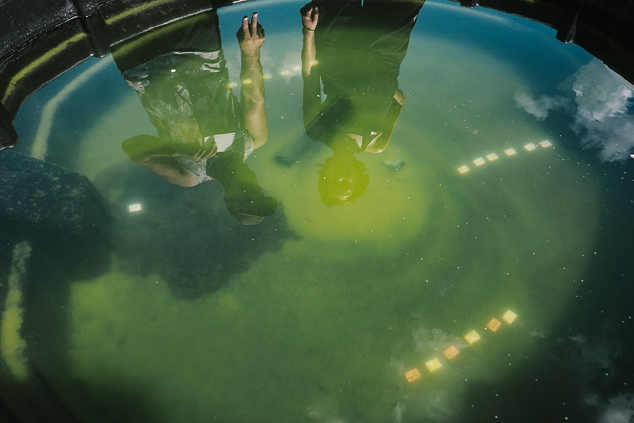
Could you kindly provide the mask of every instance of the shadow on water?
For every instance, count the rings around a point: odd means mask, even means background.
[[[70,285],[74,282],[94,278],[106,271],[110,266],[110,250],[89,249],[73,236],[60,237],[58,233],[46,236],[29,233],[28,228],[15,226],[10,237],[4,237],[9,243],[0,245],[0,302],[5,304],[11,271],[12,248],[18,241],[27,240],[32,250],[19,281],[22,293],[20,334],[26,343],[23,353],[29,369],[29,378],[18,382],[5,362],[0,360],[0,392],[9,405],[0,402],[0,422],[30,421],[35,422],[76,422],[81,421],[104,422],[119,421],[123,422],[158,421],[158,417],[147,403],[145,397],[139,392],[147,392],[149,387],[138,387],[121,386],[121,381],[117,379],[101,386],[91,385],[89,390],[83,380],[74,377],[68,353],[70,345],[68,326],[68,312],[70,308]],[[14,413],[21,416],[19,421]]]
[[[143,275],[157,273],[166,282],[175,296],[184,299],[195,299],[206,293],[215,292],[228,282],[231,277],[247,270],[250,264],[265,252],[277,251],[286,239],[295,237],[287,227],[282,207],[257,226],[244,226],[231,217],[223,200],[224,190],[219,183],[208,183],[187,189],[171,184],[140,166],[111,172],[97,180],[96,184],[112,195],[114,222],[114,242],[117,255],[121,261],[121,271]],[[142,212],[130,213],[127,205],[133,203],[142,203]]]

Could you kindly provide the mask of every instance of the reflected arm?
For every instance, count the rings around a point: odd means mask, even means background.
[[[374,153],[380,153],[384,151],[390,142],[396,126],[402,112],[403,107],[405,103],[405,97],[401,90],[397,90],[393,98],[385,118],[384,126],[381,135],[370,143],[366,149],[367,152]]]
[[[264,104],[265,100],[264,91],[264,81],[262,68],[260,60],[260,49],[265,40],[264,30],[258,22],[258,13],[254,12],[250,24],[247,16],[243,17],[241,27],[236,34],[238,39],[241,52],[241,77],[242,83],[240,95],[245,127],[252,137],[254,142],[254,148],[259,148],[267,142],[268,136],[268,124]]]
[[[180,155],[174,148],[173,144],[161,139],[147,135],[142,135],[124,141],[122,145],[123,151],[135,162],[140,164],[174,184],[185,187],[191,187],[199,184],[200,182],[195,176],[183,169],[173,157]]]
[[[314,37],[314,31],[310,31],[304,28],[302,31],[303,35],[302,62],[303,90],[303,116],[304,126],[307,127],[318,115],[321,110],[321,101],[320,92],[321,94],[319,67],[315,63],[316,51]]]
[[[265,100],[264,89],[264,81],[262,67],[260,61],[260,53],[258,49],[257,52],[247,53],[242,52],[241,79],[243,81],[241,89],[241,102],[244,115],[245,126],[253,138],[254,142],[254,148],[259,148],[267,142],[268,136],[268,125],[266,113],[264,105]],[[252,82],[246,84],[243,82],[249,80]]]

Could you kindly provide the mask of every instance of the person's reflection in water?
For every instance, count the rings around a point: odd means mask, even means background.
[[[218,180],[225,188],[225,202],[231,215],[243,224],[256,224],[275,212],[278,200],[264,195],[255,175],[244,162],[251,152],[267,142],[268,129],[264,103],[264,84],[260,59],[260,49],[265,39],[264,30],[257,21],[258,15],[253,13],[251,23],[246,15],[237,34],[241,53],[241,78],[243,82],[239,102],[231,90],[221,43],[217,13],[213,11],[180,21],[142,36],[117,48],[112,55],[128,85],[137,93],[159,136],[140,135],[124,141],[122,147],[132,160],[146,167],[172,183],[185,187],[191,187],[212,179]]]
[[[380,153],[388,146],[405,102],[405,97],[399,88],[397,78],[408,47],[410,35],[424,1],[382,1],[362,0],[340,1],[333,0],[310,2],[300,10],[303,27],[302,71],[304,80],[303,109],[306,133],[311,139],[325,142],[333,151],[333,156],[326,160],[319,174],[319,189],[323,203],[327,205],[347,204],[362,196],[369,182],[369,177],[364,164],[355,158],[355,154],[361,152]],[[322,82],[327,99],[322,103],[320,94]]]

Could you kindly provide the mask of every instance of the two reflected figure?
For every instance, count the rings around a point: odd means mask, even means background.
[[[257,224],[277,210],[277,200],[264,195],[255,175],[244,162],[253,151],[267,142],[268,128],[264,102],[264,81],[260,59],[260,48],[264,42],[264,30],[257,20],[257,13],[243,19],[237,35],[241,52],[241,79],[240,102],[232,92],[221,43],[217,12],[211,11],[154,30],[117,47],[113,53],[116,64],[130,87],[136,92],[159,136],[139,135],[123,142],[123,150],[133,160],[173,183],[185,187],[192,187],[214,178],[225,187],[225,203],[230,214],[243,224]],[[307,136],[314,141],[324,142],[333,152],[319,171],[319,191],[324,205],[348,204],[362,196],[369,182],[366,166],[354,156],[360,152],[378,153],[383,152],[390,142],[405,102],[405,96],[398,86],[400,68],[407,51],[410,35],[424,1],[318,0],[301,8],[302,30],[303,120]]]
[[[380,153],[388,147],[405,102],[405,96],[398,86],[400,68],[407,51],[410,35],[424,1],[360,1],[318,0],[301,8],[303,43],[302,53],[303,95],[303,116],[306,133],[311,140],[324,142],[333,152],[333,156],[326,160],[319,174],[319,190],[323,204],[339,205],[351,202],[362,196],[370,180],[364,164],[355,158],[355,154],[363,152]],[[322,85],[326,100],[322,101],[321,93]]]
[[[210,11],[152,31],[118,47],[113,53],[116,64],[130,87],[135,90],[159,136],[140,135],[124,141],[122,146],[125,153],[133,160],[173,183],[185,187],[192,187],[212,179],[219,181],[225,188],[225,203],[230,214],[243,224],[256,224],[275,212],[278,200],[264,195],[255,175],[244,162],[253,151],[268,142],[268,127],[264,104],[264,84],[260,59],[260,49],[265,39],[263,27],[257,22],[257,13],[252,14],[251,23],[245,15],[237,35],[241,52],[241,79],[251,83],[243,83],[239,102],[232,92],[221,43],[217,12]]]

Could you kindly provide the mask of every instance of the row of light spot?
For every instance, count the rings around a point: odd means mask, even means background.
[[[301,66],[297,65],[290,68],[293,70],[288,70],[288,69],[280,71],[279,74],[280,76],[285,77],[290,75],[293,73],[295,74],[301,71]],[[253,79],[248,78],[241,81],[242,85],[249,85],[253,83]],[[264,74],[262,78],[266,81],[271,79],[274,77],[270,74]],[[238,86],[238,83],[232,82],[227,85],[230,89],[234,88]],[[317,61],[313,61],[313,66],[317,64]]]
[[[508,157],[518,154],[514,148],[509,148],[504,150],[504,154]],[[499,157],[496,153],[492,153],[485,156],[489,162],[496,161]],[[472,161],[477,166],[481,166],[487,162],[484,158],[480,157]],[[552,146],[551,141],[545,140],[538,143],[540,147],[547,148]],[[537,145],[530,143],[524,146],[525,150],[530,152],[537,148]],[[464,165],[458,168],[458,172],[461,174],[467,173],[470,169],[468,166]]]
[[[404,374],[409,383],[413,382],[421,378],[421,374],[417,367],[408,371]],[[443,366],[438,358],[433,358],[425,363],[425,365],[430,372],[434,372]],[[452,345],[443,351],[444,356],[449,360],[450,360],[457,356],[460,352],[456,346]],[[481,339],[480,335],[474,330],[465,335],[464,338],[470,345]],[[487,328],[493,332],[496,332],[503,323],[494,317],[487,323]],[[503,314],[502,320],[509,324],[513,323],[517,316],[514,312],[508,309],[504,315]]]

